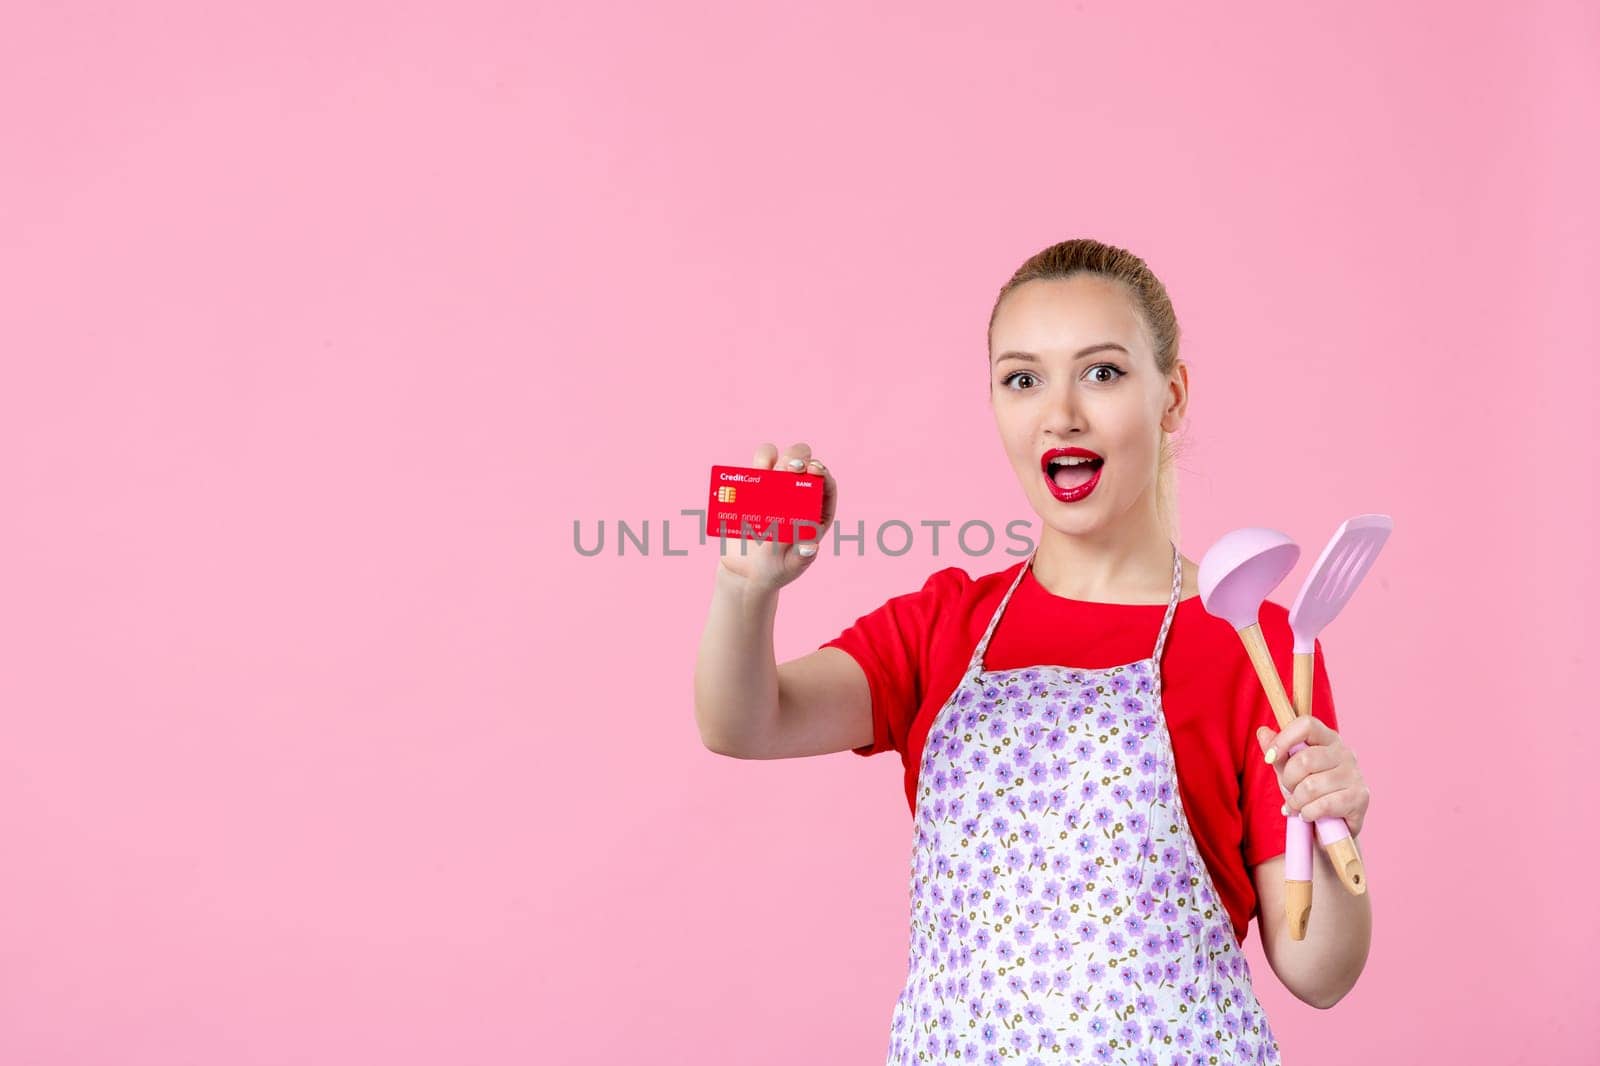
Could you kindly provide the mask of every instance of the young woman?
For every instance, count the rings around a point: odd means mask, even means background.
[[[1052,245],[1027,261],[1000,291],[989,323],[990,399],[1005,452],[1043,526],[1039,544],[1021,563],[975,578],[956,566],[936,571],[918,591],[894,597],[807,656],[776,665],[772,637],[778,590],[814,563],[815,547],[743,542],[722,553],[695,674],[697,725],[709,749],[738,758],[780,758],[836,752],[900,752],[912,819],[910,960],[891,1021],[888,1062],[1278,1063],[1278,1048],[1240,948],[1255,915],[1274,974],[1301,1000],[1326,1009],[1354,986],[1370,944],[1370,895],[1350,896],[1317,848],[1312,921],[1304,941],[1289,938],[1283,908],[1285,818],[1341,816],[1358,836],[1370,798],[1354,755],[1340,740],[1320,641],[1314,659],[1314,713],[1279,733],[1244,648],[1229,624],[1208,614],[1198,599],[1196,564],[1178,551],[1172,531],[1170,438],[1188,407],[1188,367],[1178,359],[1178,329],[1165,288],[1137,255],[1089,239]],[[838,489],[804,443],[779,453],[770,443],[757,450],[754,465],[813,471],[827,479],[825,529],[833,520]],[[1260,622],[1283,677],[1293,673],[1287,609],[1267,601]]]

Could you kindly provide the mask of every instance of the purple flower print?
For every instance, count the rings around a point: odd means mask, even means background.
[[[1098,781],[1092,778],[1088,778],[1083,781],[1080,786],[1079,791],[1080,800],[1086,802],[1093,799],[1097,794],[1100,788]]]
[[[1077,743],[1073,750],[1074,754],[1078,761],[1085,762],[1091,758],[1095,749],[1092,741],[1085,737]]]
[[[1132,717],[1142,713],[1143,705],[1143,701],[1138,695],[1127,695],[1120,702],[1121,708],[1125,715]]]
[[[1053,751],[1059,750],[1066,742],[1067,735],[1065,730],[1058,727],[1051,730],[1046,738],[1046,746],[1048,750]]]
[[[1005,685],[1004,690],[1004,695],[1007,699],[1014,700],[1021,698],[1024,694],[1024,687],[1018,683],[1013,681]]]
[[[1097,713],[1094,720],[1096,728],[1101,729],[1107,729],[1116,723],[1117,719],[1115,714],[1108,708],[1101,708]]]
[[[1074,701],[1069,705],[1067,718],[1069,723],[1075,723],[1081,720],[1087,711],[1089,704],[1079,701]]]
[[[1120,751],[1126,756],[1133,757],[1140,752],[1142,745],[1141,738],[1132,733],[1124,733],[1119,744]]]
[[[1127,672],[1113,674],[1108,680],[1107,685],[1111,692],[1119,694],[1128,692],[1133,684]],[[1140,705],[1138,700],[1134,700],[1134,709],[1138,709]]]

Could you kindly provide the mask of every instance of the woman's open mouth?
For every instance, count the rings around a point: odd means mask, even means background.
[[[1053,449],[1041,456],[1041,466],[1048,488],[1054,497],[1063,502],[1073,502],[1087,497],[1097,486],[1104,463],[1103,457],[1086,449],[1074,447]]]

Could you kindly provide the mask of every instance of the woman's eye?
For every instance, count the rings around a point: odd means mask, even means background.
[[[1011,383],[1019,378],[1028,378],[1031,382],[1035,378],[1030,372],[1022,371],[1018,371],[1010,374],[1002,379],[1002,384],[1007,387],[1011,387]]]
[[[1093,374],[1096,370],[1107,369],[1115,372],[1117,377],[1097,379],[1100,383],[1107,383],[1110,381],[1114,381],[1127,373],[1112,364],[1099,364],[1091,368],[1089,373]]]

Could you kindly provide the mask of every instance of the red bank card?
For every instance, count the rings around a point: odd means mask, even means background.
[[[709,536],[796,543],[814,542],[820,539],[820,525],[824,502],[824,477],[784,470],[717,465],[712,467],[709,504],[707,512],[707,531]]]

